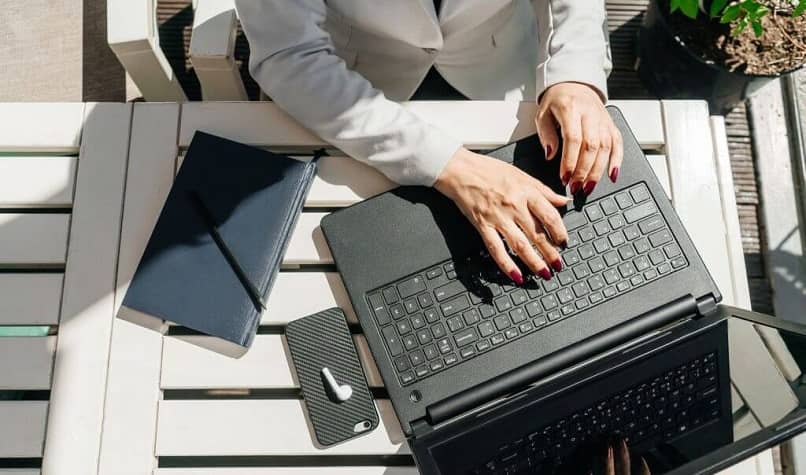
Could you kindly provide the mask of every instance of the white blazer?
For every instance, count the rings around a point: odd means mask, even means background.
[[[432,185],[450,157],[462,144],[403,108],[396,102],[409,99],[433,65],[452,86],[473,100],[535,100],[549,85],[570,80],[593,85],[606,99],[606,78],[611,68],[604,0],[444,0],[438,16],[432,0],[235,0],[238,13],[251,49],[249,71],[266,94],[299,122],[348,155],[372,165],[398,183]]]

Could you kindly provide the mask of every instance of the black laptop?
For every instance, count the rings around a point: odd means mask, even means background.
[[[762,449],[758,444],[746,449],[734,448],[726,311],[719,306],[720,294],[619,110],[611,107],[609,111],[624,137],[624,165],[617,185],[603,180],[591,195],[568,206],[563,218],[569,233],[569,247],[561,253],[565,269],[546,282],[530,275],[520,287],[497,269],[475,231],[451,201],[428,187],[401,187],[326,216],[321,225],[416,461],[424,474],[585,472],[586,455],[606,440],[623,437],[636,453],[650,457],[657,473],[667,472],[696,459],[710,467]],[[514,164],[560,192],[558,160],[547,162],[534,135],[488,154]],[[762,430],[763,442],[775,439]],[[730,453],[715,452],[721,447],[731,447]],[[710,444],[698,442],[705,435]]]

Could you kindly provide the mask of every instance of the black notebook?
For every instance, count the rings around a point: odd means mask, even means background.
[[[173,322],[213,337],[204,341],[203,345],[232,356],[241,356],[250,345],[256,333],[260,317],[292,232],[315,174],[316,159],[306,162],[262,150],[201,132],[196,131],[118,313],[121,318],[137,321],[150,317]]]

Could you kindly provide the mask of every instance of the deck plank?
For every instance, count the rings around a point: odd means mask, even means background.
[[[54,325],[58,323],[62,296],[63,278],[63,273],[7,273],[0,275],[0,325]]]
[[[51,379],[56,343],[56,336],[46,337],[6,337],[0,338],[0,390],[49,390],[51,385]]]
[[[0,208],[51,207],[68,207],[72,204],[75,176],[78,163],[77,157],[17,156],[15,157],[0,157]]]

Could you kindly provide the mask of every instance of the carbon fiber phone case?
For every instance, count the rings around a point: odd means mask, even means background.
[[[316,438],[321,445],[329,446],[369,432],[378,426],[378,415],[343,312],[340,308],[335,307],[288,323],[286,337],[293,362]],[[322,373],[323,368],[328,368],[338,385],[349,385],[353,394],[346,401],[339,401],[329,387]]]

